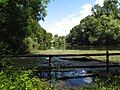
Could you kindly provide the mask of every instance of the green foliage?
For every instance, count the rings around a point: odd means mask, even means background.
[[[41,50],[47,49],[51,47],[52,34],[51,33],[47,33],[45,29],[44,29],[38,24],[37,20],[33,20],[32,18],[29,18],[28,23],[27,29],[28,33],[27,32],[28,37],[24,39],[26,40],[23,41],[28,41],[26,42],[31,41],[28,43],[30,44],[28,50],[31,50],[36,49],[34,50],[43,49]],[[32,46],[33,44],[35,48],[30,47]],[[26,45],[27,43],[24,44]],[[28,45],[27,46],[28,48]]]
[[[0,5],[4,5],[7,4],[8,0],[0,0]]]
[[[40,45],[36,42],[30,37],[26,37],[28,38],[25,38],[24,42],[28,49],[28,51],[37,50],[39,49]]]
[[[43,80],[37,79],[39,78],[30,77],[29,72],[25,72],[20,70],[14,71],[16,70],[10,70],[12,68],[7,69],[9,70],[2,71],[0,73],[0,90],[52,90],[52,87],[50,86]]]
[[[46,33],[46,43],[45,41],[46,45],[46,49],[51,49],[52,41],[53,38],[51,37],[53,37],[51,33]]]
[[[53,48],[56,49],[63,49],[61,50],[65,49],[66,39],[65,41],[65,36],[59,36],[56,34],[55,36],[54,34],[52,45],[53,43]]]
[[[39,78],[35,77],[33,77],[32,72],[33,71],[28,70],[30,71],[24,71],[21,69],[13,68],[15,67],[11,66],[10,62],[7,60],[10,60],[6,58],[6,60],[4,57],[4,59],[0,61],[0,66],[1,64],[3,68],[0,67],[0,90],[53,90],[53,89],[52,85],[50,85],[46,82],[44,81],[46,80],[40,80]]]
[[[119,16],[120,11],[119,4],[118,0],[105,0],[103,5],[102,7],[98,5],[95,5],[92,9],[92,15],[88,16],[81,20],[79,25],[78,25],[73,28],[72,29],[69,34],[66,38],[67,43],[70,43],[73,47],[75,44],[82,45],[116,45],[120,44],[120,14]]]
[[[44,31],[38,23],[38,20],[44,20],[44,18],[46,15],[46,5],[48,4],[49,0],[0,0],[0,46],[2,45],[2,47],[0,47],[0,50],[2,52],[4,52],[8,54],[11,54],[12,51],[12,54],[24,54],[28,52],[29,50],[24,42],[25,39],[29,37],[31,37],[35,42],[35,45],[39,46],[36,43],[38,43],[38,41],[33,39],[40,37],[39,34],[38,36],[39,31]]]

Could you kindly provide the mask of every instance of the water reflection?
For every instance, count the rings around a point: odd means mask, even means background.
[[[89,84],[90,84],[95,81],[94,80],[95,77],[81,77],[75,78],[75,77],[80,76],[82,76],[86,74],[87,72],[84,70],[80,69],[76,69],[76,70],[67,71],[61,72],[53,72],[52,70],[51,75],[51,77],[55,79],[56,79],[57,86],[58,85],[62,83],[57,80],[60,78],[68,77],[68,79],[66,78],[61,80],[63,83],[64,81],[64,86],[70,87],[74,87],[75,85],[75,87],[84,85]],[[39,75],[37,76],[47,78],[49,77],[49,72],[41,72],[37,74]],[[69,79],[69,77],[73,77],[72,79]]]
[[[48,67],[49,65],[48,63],[49,61],[47,57],[38,58],[32,57],[34,58],[20,58],[15,65],[20,65],[22,68],[22,66],[30,68],[31,66],[31,68],[36,67],[38,67],[38,71],[34,73],[36,74],[35,75],[41,78],[50,78],[48,77],[54,78],[54,80],[52,78],[51,82],[52,82],[55,80],[56,86],[62,84],[58,84],[62,82],[65,86],[70,87],[79,86],[88,84],[88,85],[93,83],[95,78],[96,77],[84,77],[80,78],[77,76],[82,76],[88,73],[101,72],[103,73],[105,71],[106,73],[106,68],[84,68],[80,69],[78,68],[74,68],[60,69],[59,66],[82,66],[99,65],[105,65],[106,63],[104,62],[88,60],[84,61],[86,60],[71,60],[61,59],[58,57],[53,57],[51,62],[51,66],[54,67],[58,67],[58,68],[55,72],[55,70],[44,69],[46,68],[39,69],[39,67]],[[118,69],[114,68],[111,68],[112,72],[114,70],[116,72],[120,72],[119,67]],[[74,77],[72,78],[71,78],[59,80],[56,78],[62,78],[65,77]],[[73,78],[76,77],[78,78]]]
[[[94,80],[90,77],[85,77],[87,78],[83,78],[83,81],[87,82],[85,83],[90,83]]]
[[[48,70],[50,69],[46,70],[46,68],[44,71],[40,70],[41,71],[37,73],[37,76],[41,78],[50,78],[48,79],[52,78],[53,79],[49,81],[53,83],[54,80],[56,81],[54,83],[58,85],[54,85],[60,87],[61,87],[61,84],[65,84],[63,86],[69,87],[69,88],[82,86],[85,85],[92,85],[90,84],[94,83],[95,79],[95,77],[81,77],[79,76],[83,76],[89,73],[100,72],[106,72],[106,68],[80,68],[82,69],[78,68],[74,68],[60,69],[59,66],[82,66],[97,65],[105,65],[106,63],[98,61],[94,61],[88,60],[83,62],[83,60],[68,60],[62,59],[58,57],[54,57],[53,59],[52,57],[52,61],[51,66],[55,67],[59,67],[58,68],[57,70]],[[48,62],[45,61],[48,61],[47,58],[42,62],[40,60],[39,64],[41,64],[38,66],[43,66],[48,65]],[[64,78],[65,77],[67,78]]]
[[[42,71],[37,74],[40,78],[41,77],[45,78],[49,77],[49,73],[51,77],[57,78],[68,77],[72,77],[83,76],[87,74],[88,73],[84,70],[80,69],[76,69],[76,70],[62,71],[53,71],[49,72],[49,70],[44,72],[42,72]]]
[[[92,84],[94,82],[94,78],[96,77],[88,77],[84,78],[79,78],[75,79],[77,78],[65,80],[65,83],[67,87],[75,87],[79,86],[88,85]]]

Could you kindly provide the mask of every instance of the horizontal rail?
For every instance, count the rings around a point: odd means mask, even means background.
[[[110,66],[104,65],[99,65],[97,66],[61,66],[58,68],[64,68],[62,69],[67,68],[100,68],[113,67],[120,67],[120,65],[108,65]],[[55,67],[52,68],[55,69]],[[57,68],[56,67],[56,69],[57,69]]]
[[[94,77],[99,76],[97,77],[101,76],[105,76],[106,74],[105,75],[99,74],[86,74],[79,76],[67,77],[61,77],[56,79],[60,80],[73,79],[81,78],[90,77]],[[119,77],[120,73],[114,74],[116,73],[111,73],[112,75],[116,75],[117,76],[118,75]],[[110,74],[109,73],[109,75],[110,75]]]
[[[68,77],[70,76],[58,77],[54,77],[54,79],[59,80],[74,79],[81,78],[90,77],[94,77],[98,75],[96,74],[85,74],[83,75],[78,76],[74,76],[70,77],[72,76]],[[48,76],[47,79],[52,79],[52,77],[50,76]],[[41,78],[45,78],[47,77],[43,77]]]
[[[110,66],[104,65],[100,65],[96,66],[64,66],[52,67],[40,67],[35,69],[44,69],[42,68],[47,69],[56,69],[61,68],[62,69],[75,68],[100,68],[113,67],[120,67],[120,65],[108,65]]]
[[[107,54],[105,53],[99,53],[97,54],[39,54],[33,55],[35,54],[29,55],[22,55],[12,56],[15,57],[56,57],[65,56],[63,57],[68,56],[105,56]],[[109,53],[108,55],[110,56],[119,55],[120,55],[120,53]]]
[[[85,74],[80,76],[79,76],[67,77],[69,76],[63,77],[56,78],[59,80],[72,79],[74,79],[77,78],[75,79],[79,78],[92,77],[98,76],[95,74],[96,75],[90,74]]]

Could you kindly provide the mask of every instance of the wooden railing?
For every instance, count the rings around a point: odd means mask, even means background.
[[[57,67],[51,67],[51,61],[53,57],[66,57],[71,56],[69,57],[74,56],[106,56],[106,65],[100,65],[94,66],[96,65],[92,66],[61,66],[58,68],[102,68],[106,67],[106,72],[109,73],[109,67],[120,67],[120,65],[110,65],[110,62],[109,57],[112,56],[116,55],[120,55],[120,53],[109,53],[109,51],[106,51],[106,53],[102,53],[92,54],[43,54],[29,55],[19,55],[16,57],[49,57],[49,67],[45,67],[51,69],[57,69]]]
[[[51,64],[52,62],[51,61],[53,57],[65,57],[80,56],[106,56],[106,65],[96,65],[92,66],[94,65],[90,66],[59,66],[59,70],[60,69],[68,68],[66,69],[70,68],[68,69],[73,68],[106,68],[106,72],[109,73],[109,68],[112,67],[120,67],[119,63],[118,65],[111,65],[110,62],[109,57],[111,56],[115,56],[113,55],[117,56],[118,55],[119,57],[120,53],[109,53],[109,51],[106,51],[106,53],[102,53],[90,54],[39,54],[33,55],[35,54],[29,55],[22,55],[12,56],[15,57],[49,57],[48,61],[49,59],[49,64],[48,62],[49,66],[47,67],[39,67],[38,69],[40,70],[45,69],[49,69],[49,77],[51,77],[51,71],[54,70],[58,70],[58,67],[52,67]],[[78,79],[78,77],[82,77],[95,76],[91,74],[87,74],[82,76],[77,76]],[[59,79],[63,79],[68,78],[66,79],[71,78],[76,78],[74,77],[63,77]]]

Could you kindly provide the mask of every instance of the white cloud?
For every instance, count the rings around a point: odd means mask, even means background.
[[[45,26],[44,24],[43,28],[47,29],[46,30],[54,35],[57,34],[61,36],[65,36],[65,35],[69,34],[69,33],[72,28],[80,23],[80,19],[81,20],[87,16],[92,14],[91,11],[92,5],[90,4],[86,4],[82,6],[81,5],[81,9],[80,12],[77,12],[69,15],[63,18],[59,21],[57,21],[50,26]],[[103,5],[103,1],[105,0],[96,0],[94,4],[98,4],[102,6]]]
[[[55,22],[52,26],[48,27],[50,26],[42,26],[49,32],[50,32],[55,35],[56,34],[60,35],[61,37],[63,35],[64,36],[68,34],[69,34],[69,32],[72,28],[80,23],[80,20],[87,16],[91,14],[91,10],[92,6],[90,4],[86,4],[80,8],[82,8],[82,10],[80,12],[76,13],[74,13],[63,18],[59,21]]]
[[[96,0],[95,3],[95,5],[98,4],[101,6],[103,6],[103,4],[104,0]]]
[[[81,7],[83,9],[78,13],[80,13],[80,17],[82,17],[82,19],[87,16],[92,14],[91,10],[92,6],[90,4],[86,4]]]

